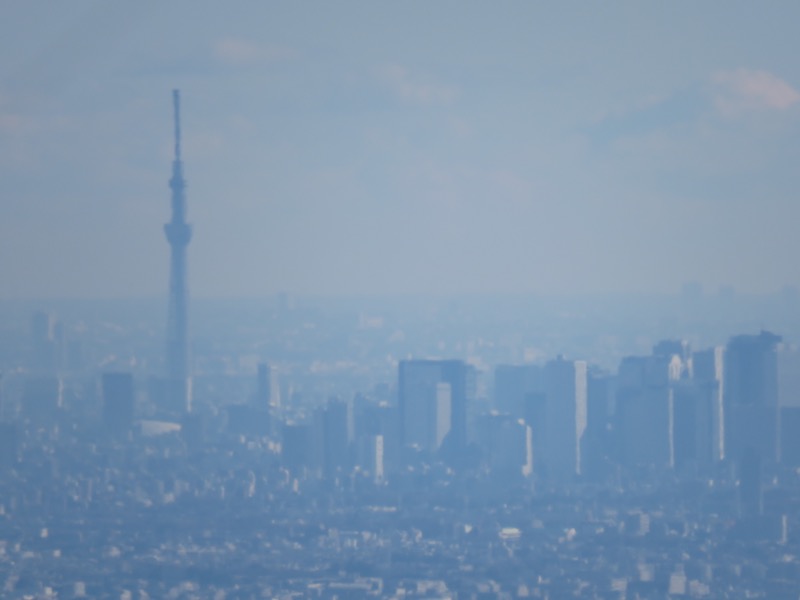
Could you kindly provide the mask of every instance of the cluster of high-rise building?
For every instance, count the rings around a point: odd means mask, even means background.
[[[97,396],[91,408],[76,387],[83,377],[69,371],[40,370],[31,354],[25,374],[11,373],[5,384],[4,420],[0,425],[0,521],[7,532],[0,536],[0,563],[12,574],[3,584],[12,594],[48,594],[26,572],[69,598],[139,589],[152,594],[259,593],[367,597],[561,597],[738,597],[743,590],[757,598],[785,594],[800,571],[794,552],[800,542],[797,430],[797,351],[770,332],[733,336],[726,345],[695,352],[683,341],[658,342],[647,356],[626,356],[613,374],[562,355],[533,364],[497,364],[490,372],[462,359],[406,359],[396,362],[390,383],[351,397],[333,397],[304,405],[294,392],[282,397],[287,373],[266,362],[253,363],[246,373],[208,380],[201,372],[199,402],[176,413],[143,371],[101,368],[88,379]],[[238,376],[247,392],[210,410],[205,394]],[[267,572],[246,566],[249,560],[271,565]],[[77,563],[94,565],[76,576]],[[119,563],[126,565],[116,580],[112,575]]]
[[[77,597],[152,593],[172,597],[224,596],[409,597],[763,597],[793,590],[800,574],[800,480],[800,351],[771,332],[735,335],[726,344],[696,351],[682,339],[657,342],[649,354],[624,356],[613,373],[584,360],[534,353],[540,361],[511,364],[475,353],[467,358],[411,358],[431,352],[385,352],[403,331],[392,333],[369,367],[356,364],[358,383],[330,378],[304,389],[299,380],[352,361],[321,362],[319,337],[302,338],[325,326],[300,317],[283,353],[247,350],[229,357],[206,351],[199,369],[189,343],[187,249],[190,239],[181,153],[179,94],[174,91],[175,145],[170,183],[172,217],[164,228],[171,254],[166,346],[155,359],[139,345],[123,357],[107,343],[108,323],[101,323],[92,354],[50,312],[35,312],[24,351],[2,354],[8,377],[0,380],[0,571],[9,573],[1,588],[14,597]],[[287,318],[294,309],[283,296],[272,319]],[[365,329],[382,326],[382,319],[358,318]],[[75,575],[76,565],[92,564],[94,573]],[[370,344],[366,337],[358,341],[359,353]],[[104,581],[113,572],[121,573],[118,582]]]
[[[666,341],[656,344],[651,355],[624,357],[615,375],[587,368],[581,361],[554,360],[544,365],[498,366],[495,372],[495,398],[497,409],[521,419],[533,429],[534,472],[546,473],[548,477],[607,476],[618,467],[690,470],[706,469],[726,459],[736,464],[749,456],[765,462],[795,464],[798,456],[797,417],[800,389],[797,385],[798,351],[770,332],[753,335],[737,335],[727,345],[693,352],[685,341]]]
[[[708,472],[724,462],[742,469],[749,463],[798,465],[800,390],[797,381],[800,353],[771,332],[731,337],[727,345],[694,351],[683,341],[664,341],[655,345],[651,355],[624,357],[616,373],[605,372],[582,361],[557,357],[542,364],[498,365],[494,371],[494,389],[490,404],[476,399],[477,369],[462,360],[402,360],[398,366],[396,404],[375,404],[362,397],[349,404],[333,400],[306,423],[285,425],[293,464],[319,465],[309,450],[304,463],[297,448],[313,446],[339,448],[338,456],[346,456],[344,445],[369,436],[379,437],[382,457],[388,468],[441,461],[455,468],[474,468],[480,464],[549,484],[570,484],[581,480],[604,481],[621,473],[674,471],[686,475]],[[335,428],[328,414],[340,415]],[[305,444],[297,443],[298,435],[309,441]]]

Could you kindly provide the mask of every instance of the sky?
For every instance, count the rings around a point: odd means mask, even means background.
[[[195,231],[188,252],[192,296],[263,296],[282,291],[298,294],[627,293],[677,291],[684,282],[699,281],[710,292],[725,284],[743,292],[766,293],[799,283],[800,73],[799,3],[705,2],[304,2],[90,1],[6,2],[0,24],[0,298],[149,297],[167,294],[169,248],[161,228],[169,219],[173,88],[181,89],[184,163],[189,219]]]

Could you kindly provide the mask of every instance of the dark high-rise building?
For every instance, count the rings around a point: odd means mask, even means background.
[[[255,402],[258,408],[273,409],[280,408],[281,402],[280,382],[278,372],[273,365],[263,362],[258,364],[257,369],[257,384],[255,398]]]
[[[563,480],[582,474],[583,459],[581,452],[581,445],[587,422],[587,365],[585,361],[567,360],[560,356],[544,365],[544,383],[546,398],[546,412],[547,430],[544,461],[550,477]]]
[[[166,237],[171,249],[168,320],[167,327],[167,398],[169,411],[181,413],[191,411],[191,375],[189,366],[187,264],[186,255],[192,232],[191,226],[186,221],[185,181],[183,177],[183,169],[180,151],[180,115],[179,90],[173,90],[175,133],[174,159],[172,165],[172,176],[170,180],[172,219],[164,227]]]
[[[112,433],[126,432],[133,424],[134,412],[134,388],[132,373],[116,372],[103,374],[102,379],[103,413],[104,424]]]
[[[582,473],[583,464],[582,451],[583,439],[587,424],[587,364],[583,361],[570,361],[560,356],[543,367],[532,365],[499,365],[495,372],[495,398],[497,406],[511,415],[515,420],[521,417],[530,431],[524,430],[526,437],[530,432],[532,451],[532,466],[534,471],[541,475],[546,474],[556,480],[564,481]]]
[[[350,411],[347,403],[339,400],[331,399],[326,406],[322,419],[322,449],[323,453],[322,462],[323,472],[326,477],[332,477],[340,470],[349,466],[350,438]]]
[[[726,457],[738,460],[747,447],[754,448],[763,461],[775,461],[778,456],[779,422],[777,349],[781,337],[763,330],[759,335],[741,335],[731,338],[726,348],[724,378],[724,425]]]
[[[670,386],[649,386],[637,388],[625,388],[617,393],[616,427],[619,433],[619,446],[621,463],[631,467],[654,466],[661,468],[674,468],[674,388]]]
[[[674,465],[679,468],[692,465],[708,465],[716,461],[714,432],[715,418],[715,390],[706,384],[693,381],[682,381],[676,383],[673,388],[672,436]]]
[[[692,364],[689,345],[681,341],[665,340],[655,345],[651,356],[632,356],[624,358],[620,365],[615,385],[614,425],[618,458],[622,464],[631,467],[673,468],[678,463],[692,463],[711,454],[711,429],[709,411],[710,392],[704,394],[691,382]]]
[[[450,457],[454,458],[465,449],[467,442],[467,404],[474,385],[474,368],[459,360],[409,360],[399,362],[399,405],[401,424],[401,437],[403,445],[417,445],[428,451],[438,451],[438,445],[447,446]]]
[[[586,427],[581,443],[582,473],[591,478],[601,478],[607,470],[612,449],[612,438],[608,427],[612,396],[615,380],[613,376],[595,369],[589,369],[587,373],[586,418]]]
[[[434,432],[438,429],[436,421],[437,413],[437,397],[438,387],[442,382],[441,366],[438,361],[402,361],[399,366],[399,405],[401,420],[401,429],[402,445],[410,447],[415,447],[423,451],[436,452],[440,447],[434,443],[436,436]],[[449,431],[450,418],[445,425]]]
[[[731,405],[777,405],[777,347],[782,337],[763,330],[759,335],[738,335],[729,340],[726,351],[727,367],[725,371],[726,399]]]

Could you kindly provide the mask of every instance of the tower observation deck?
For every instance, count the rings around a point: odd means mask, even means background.
[[[166,408],[169,412],[181,414],[191,411],[191,382],[188,331],[187,247],[191,239],[192,231],[191,227],[186,221],[186,183],[183,176],[183,168],[181,156],[180,101],[179,90],[174,90],[173,95],[175,139],[171,178],[169,184],[171,191],[171,221],[164,226],[165,234],[171,250],[168,318],[166,335],[167,339],[166,358],[167,369]]]

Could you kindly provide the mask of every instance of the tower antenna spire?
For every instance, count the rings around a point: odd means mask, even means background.
[[[172,213],[170,221],[164,227],[165,234],[171,250],[169,308],[167,326],[167,375],[169,382],[169,412],[182,414],[191,410],[191,374],[188,335],[187,247],[191,239],[192,229],[186,221],[186,183],[183,177],[183,169],[180,153],[180,105],[179,90],[173,89],[175,148],[175,157],[172,164],[172,176],[170,180]]]
[[[180,91],[174,88],[173,93],[174,119],[175,141],[174,151],[175,155],[175,160],[180,160],[181,141],[180,118]]]

